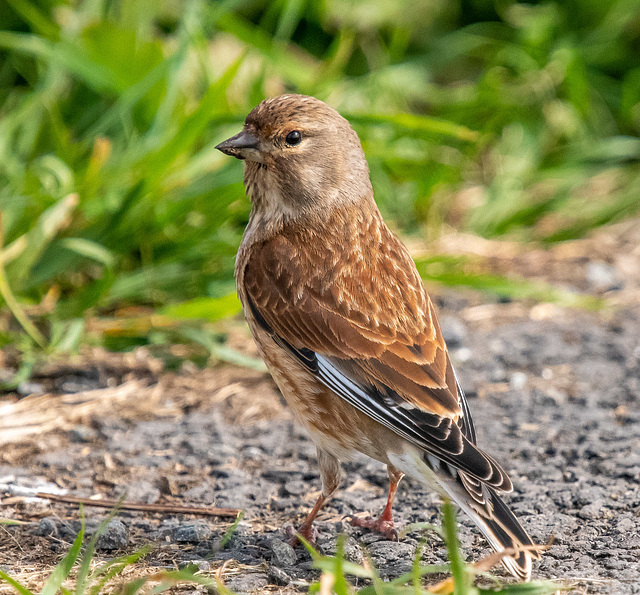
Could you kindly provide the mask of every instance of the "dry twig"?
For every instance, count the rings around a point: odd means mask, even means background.
[[[59,502],[78,504],[89,506],[108,508],[113,508],[117,507],[124,510],[134,510],[150,512],[169,512],[210,516],[237,517],[241,510],[231,508],[203,507],[189,506],[170,504],[150,504],[129,502],[110,499],[103,499],[97,500],[80,497],[39,492],[35,495],[37,497]]]

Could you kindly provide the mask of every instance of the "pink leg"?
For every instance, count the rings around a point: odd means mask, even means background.
[[[341,468],[338,459],[332,455],[318,448],[317,450],[319,467],[322,481],[322,494],[320,495],[313,508],[297,531],[301,536],[311,543],[315,543],[316,532],[313,523],[316,517],[323,506],[333,495],[339,486],[341,478]],[[290,545],[296,545],[298,542],[297,536],[293,535],[290,541]],[[294,532],[292,527],[288,527],[287,534],[293,534]]]
[[[354,518],[350,521],[352,525],[371,529],[380,533],[389,539],[394,541],[398,538],[393,519],[392,507],[396,492],[399,484],[404,475],[401,471],[388,464],[388,472],[390,481],[387,502],[383,511],[378,519],[369,518],[365,519]]]

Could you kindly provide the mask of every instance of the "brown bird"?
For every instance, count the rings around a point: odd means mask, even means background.
[[[397,486],[405,474],[431,487],[444,497],[454,500],[475,522],[496,551],[513,548],[517,551],[503,558],[504,566],[517,577],[530,579],[533,542],[497,493],[513,491],[511,480],[496,461],[476,446],[476,435],[465,398],[449,358],[433,306],[407,249],[385,224],[374,200],[368,167],[358,136],[343,117],[319,99],[300,95],[285,95],[263,101],[247,116],[243,130],[216,147],[226,154],[245,160],[244,183],[253,207],[236,260],[237,287],[244,313],[264,361],[290,407],[316,445],[323,492],[299,531],[310,539],[313,520],[325,502],[337,491],[341,478],[341,462],[360,452],[387,465],[390,481],[387,505],[377,521],[355,521],[393,536],[392,505]]]

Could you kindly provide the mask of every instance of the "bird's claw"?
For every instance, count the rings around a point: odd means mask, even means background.
[[[309,526],[302,525],[298,530],[292,525],[287,525],[284,529],[285,536],[289,539],[289,544],[293,547],[300,544],[299,536],[300,536],[310,543],[315,544],[317,537],[317,530],[313,525]]]
[[[375,531],[379,533],[389,540],[392,541],[398,541],[398,533],[395,527],[393,520],[384,519],[380,517],[376,519],[369,517],[363,519],[358,517],[350,517],[348,520],[352,526],[361,527]]]

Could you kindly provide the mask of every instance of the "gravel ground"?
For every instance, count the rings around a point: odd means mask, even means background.
[[[229,544],[219,547],[230,521],[184,515],[121,512],[99,544],[104,559],[151,542],[155,548],[146,560],[147,567],[173,567],[194,560],[203,571],[214,570],[228,560],[222,575],[228,587],[239,592],[303,592],[317,576],[304,549],[290,547],[283,536],[286,524],[300,521],[317,496],[320,485],[313,446],[293,421],[268,378],[258,373],[222,367],[202,371],[187,369],[164,384],[169,414],[136,413],[134,402],[110,415],[87,415],[83,423],[4,446],[0,476],[5,493],[2,516],[31,521],[28,525],[0,529],[0,568],[36,585],[67,548],[80,526],[77,507],[24,498],[20,489],[63,490],[72,495],[116,497],[125,492],[129,501],[212,505],[245,509],[245,516]],[[529,309],[512,303],[472,306],[454,293],[440,300],[442,326],[475,419],[481,445],[503,463],[515,482],[515,492],[506,498],[536,542],[546,543],[553,535],[555,542],[534,569],[535,578],[559,578],[585,593],[640,594],[640,408],[640,319],[632,309],[606,316],[539,306]],[[411,534],[394,543],[346,523],[346,515],[378,513],[384,504],[387,476],[381,464],[364,459],[346,464],[344,487],[318,518],[318,546],[325,552],[334,552],[337,533],[348,533],[347,558],[360,562],[366,549],[384,578],[397,576],[409,568],[420,535]],[[405,480],[400,488],[395,509],[397,523],[438,522],[438,499],[419,485]],[[476,530],[462,517],[461,541],[468,559],[477,559],[490,551]],[[430,536],[424,555],[425,563],[443,563],[446,554],[439,539]],[[90,530],[105,513],[87,509]],[[55,382],[68,382],[80,373],[66,370]],[[92,382],[110,383],[102,374],[89,374]],[[158,381],[144,371],[148,386]]]

